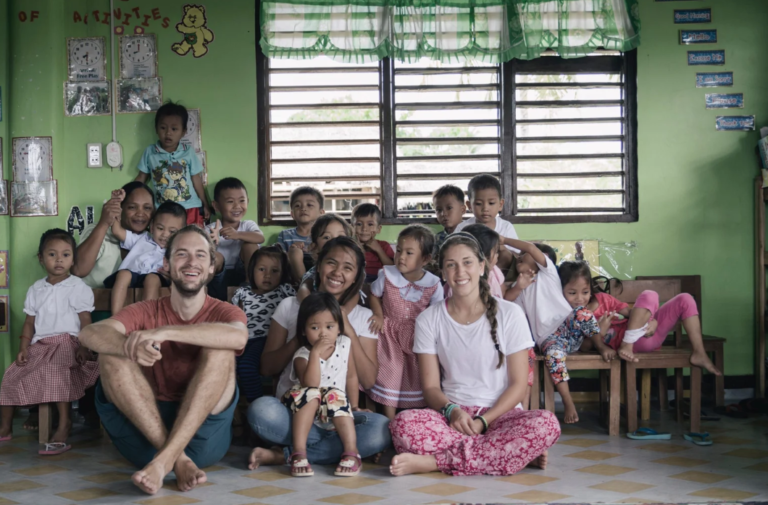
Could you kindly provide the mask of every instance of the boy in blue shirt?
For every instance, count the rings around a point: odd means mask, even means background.
[[[179,142],[185,134],[188,114],[185,107],[168,101],[156,111],[155,126],[159,141],[146,148],[138,166],[139,173],[135,180],[144,183],[151,179],[151,186],[155,194],[155,202],[158,207],[166,201],[178,203],[187,210],[187,224],[196,224],[202,228],[209,218],[211,213],[202,180],[202,163],[192,147]]]
[[[283,230],[278,234],[277,242],[288,255],[292,276],[296,282],[300,282],[307,270],[313,266],[313,261],[309,249],[311,242],[311,229],[318,217],[324,213],[324,197],[321,191],[313,187],[304,186],[294,189],[290,196],[290,208],[291,216],[298,225],[294,228]]]

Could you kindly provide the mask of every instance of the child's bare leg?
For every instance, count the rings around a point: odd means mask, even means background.
[[[343,447],[345,453],[358,454],[358,450],[356,442],[356,435],[354,421],[354,417],[341,416],[337,416],[332,419],[333,423],[341,440]],[[339,464],[336,471],[340,473],[353,473],[352,468]],[[354,459],[349,456],[342,456],[342,462],[346,459]]]
[[[112,314],[117,314],[122,309],[125,304],[125,302],[132,277],[132,273],[128,270],[120,270],[117,274],[114,284],[112,288],[110,305]]]
[[[702,335],[700,321],[698,316],[692,316],[682,321],[683,326],[687,334],[692,346],[692,353],[690,359],[690,363],[701,368],[705,368],[709,372],[719,376],[723,373],[718,369],[714,365],[707,354],[704,348]]]
[[[308,436],[313,424],[319,405],[319,399],[311,400],[297,412],[293,413],[292,427],[293,449],[293,453],[302,453],[306,454],[306,449]],[[297,468],[295,473],[303,473],[308,469],[306,468]]]
[[[577,411],[569,390],[568,381],[562,381],[555,385],[555,388],[560,395],[563,401],[565,409],[564,420],[566,424],[578,423],[579,419]]]
[[[2,406],[0,409],[0,437],[4,437],[8,436],[12,434],[12,424],[15,407],[13,406]]]
[[[70,416],[71,404],[70,402],[57,402],[56,405],[59,416],[59,424],[57,429],[52,438],[52,442],[66,442],[70,432],[72,424],[72,421]]]
[[[38,411],[31,411],[31,409],[27,418],[22,425],[24,429],[31,431],[39,431],[39,415]]]
[[[652,316],[651,311],[643,308],[633,308],[630,313],[629,319],[626,331],[637,330],[646,325]],[[623,340],[618,350],[618,356],[625,360],[635,362],[640,361],[634,356],[633,349],[633,344]]]
[[[150,273],[145,276],[143,284],[143,300],[154,300],[160,298],[160,290],[162,286],[160,277],[158,274]]]
[[[396,414],[396,407],[394,407],[386,405],[382,405],[384,415],[390,419],[390,421],[393,420]]]

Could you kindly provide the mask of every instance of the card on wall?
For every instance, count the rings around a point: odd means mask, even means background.
[[[688,51],[687,53],[688,65],[725,65],[725,50],[712,50],[710,51]]]
[[[203,167],[202,178],[203,186],[207,186],[208,181],[207,158],[207,153],[204,151],[198,151],[197,154],[199,156],[201,163]]]
[[[50,181],[53,179],[52,168],[52,137],[16,137],[12,139],[12,163],[13,181],[18,183],[25,182],[37,182]]]
[[[93,82],[74,82],[68,81],[64,83],[64,103],[65,115],[70,117],[77,116],[86,116],[111,115],[111,100],[110,85],[109,81]]]
[[[733,77],[733,72],[714,72],[710,73],[696,73],[696,87],[702,88],[703,87],[710,87],[733,86],[734,82]]]
[[[9,306],[9,297],[6,295],[2,295],[0,298],[0,333],[7,333],[9,330],[9,321],[10,317]]]
[[[696,9],[674,10],[674,23],[677,24],[710,23],[712,21],[710,8],[704,8],[700,9]]]
[[[8,289],[9,285],[9,271],[10,267],[9,262],[9,253],[6,249],[0,252],[0,289]]]
[[[192,146],[196,152],[202,151],[201,127],[200,114],[200,109],[188,109],[187,133],[182,138],[179,142]]]
[[[680,30],[679,35],[679,40],[680,44],[688,45],[689,44],[698,44],[717,43],[717,30]]]
[[[155,111],[162,105],[162,80],[158,77],[153,78],[118,80],[117,84],[118,94],[118,112],[123,113],[143,113]]]
[[[141,35],[125,35],[120,37],[120,49],[119,54],[121,79],[148,78],[157,77],[158,67],[157,56],[157,47],[155,34],[145,34]]]
[[[54,180],[46,182],[12,182],[11,187],[11,217],[17,217],[42,216],[58,216],[57,186],[57,181]]]
[[[4,180],[0,178],[0,215],[9,215],[8,194],[8,181]]]
[[[716,130],[721,131],[750,131],[755,130],[755,118],[754,114],[749,116],[716,116]]]
[[[717,109],[740,108],[744,108],[744,97],[743,93],[723,94],[712,93],[712,94],[705,94],[705,104],[707,109]]]
[[[104,37],[87,37],[85,38],[67,38],[68,74],[68,80],[73,81],[103,81],[107,79],[106,74],[106,58],[105,41]]]

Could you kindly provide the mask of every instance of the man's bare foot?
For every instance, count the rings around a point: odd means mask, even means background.
[[[637,362],[640,360],[634,356],[633,351],[633,343],[622,342],[618,350],[618,354],[621,359],[632,362]]]
[[[59,426],[52,436],[52,442],[66,442],[70,433],[72,422],[70,418],[65,422],[60,422]]]
[[[256,447],[252,450],[249,456],[248,463],[248,469],[253,470],[257,469],[261,465],[267,466],[274,465],[280,465],[285,464],[285,457],[282,449],[278,447],[273,447],[269,449],[261,448]]]
[[[183,453],[176,462],[173,469],[177,479],[177,486],[180,491],[185,492],[193,489],[197,486],[207,481],[207,477],[205,473],[196,466],[195,464],[187,455]]]
[[[438,471],[435,456],[420,455],[405,453],[399,454],[393,458],[390,467],[390,471],[393,476],[400,476],[417,473],[428,473]]]
[[[718,369],[717,369],[708,356],[705,352],[701,353],[692,353],[690,359],[690,363],[695,366],[705,369],[711,373],[718,376],[722,375],[722,372]]]
[[[30,412],[28,418],[24,422],[22,426],[25,430],[34,431],[39,431],[39,417],[37,412]]]
[[[163,464],[157,460],[153,460],[143,469],[134,473],[132,476],[132,480],[134,484],[146,493],[151,495],[157,493],[163,485],[163,479],[168,472]]]
[[[548,450],[541,454],[541,455],[530,462],[527,466],[529,467],[538,468],[544,470],[546,469],[548,461]]]
[[[564,422],[567,424],[573,424],[579,422],[579,417],[575,406],[571,401],[570,405],[566,404],[565,405]]]

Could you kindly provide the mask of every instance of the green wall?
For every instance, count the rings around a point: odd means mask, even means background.
[[[639,163],[640,222],[627,224],[521,225],[516,228],[522,238],[576,239],[593,238],[612,243],[635,241],[638,245],[631,262],[634,275],[702,274],[704,331],[727,338],[726,369],[729,375],[751,374],[754,327],[753,268],[753,207],[752,180],[758,171],[754,150],[758,132],[715,132],[713,123],[717,112],[704,110],[704,90],[695,88],[696,67],[686,66],[686,47],[677,44],[677,26],[671,22],[674,8],[700,7],[689,3],[641,0],[642,44],[638,51]],[[73,11],[107,10],[105,0],[0,0],[0,41],[10,49],[10,74],[5,74],[5,53],[0,49],[0,83],[3,87],[4,116],[0,128],[8,154],[11,136],[50,135],[54,138],[54,175],[59,181],[59,217],[27,218],[0,218],[0,249],[9,240],[13,265],[11,291],[14,330],[21,327],[23,301],[27,288],[44,274],[34,258],[39,234],[53,226],[65,227],[71,205],[97,205],[97,219],[101,203],[115,188],[136,177],[136,165],[143,148],[155,140],[152,114],[118,115],[118,137],[125,151],[125,170],[86,169],[85,145],[89,142],[107,143],[111,138],[110,117],[64,118],[62,108],[62,83],[66,78],[65,37],[108,35],[108,26],[73,22]],[[158,7],[162,17],[170,17],[170,26],[162,29],[161,22],[152,20],[146,32],[158,34],[160,74],[163,78],[164,96],[202,110],[203,146],[207,152],[211,185],[225,175],[238,177],[245,181],[252,199],[247,216],[256,220],[257,155],[254,6],[253,0],[231,0],[207,3],[208,26],[216,35],[208,55],[200,59],[175,56],[169,47],[182,37],[172,28],[181,19],[183,0],[132,0],[114,2],[125,11],[138,6],[142,15]],[[762,41],[768,21],[768,5],[759,0],[742,0],[737,7],[727,0],[709,1],[720,42],[715,48],[726,49],[726,70],[735,71],[734,92],[744,92],[747,106],[742,112],[757,115],[758,127],[768,114],[768,98],[764,81],[768,68]],[[19,22],[18,10],[38,10],[41,16],[33,22]],[[4,338],[0,340],[0,364],[6,366],[13,357]],[[385,227],[384,239],[394,240],[400,227]],[[280,229],[271,227],[264,230],[269,240]],[[10,155],[6,155],[6,178],[10,175]],[[699,67],[698,71],[714,71],[721,67]],[[135,19],[131,19],[127,32],[132,33]],[[7,16],[11,30],[2,29]]]

